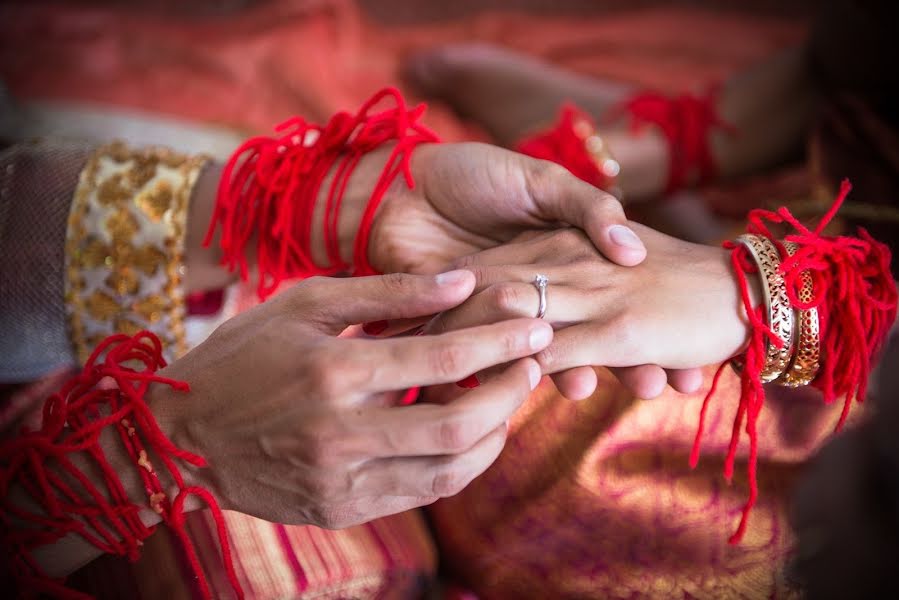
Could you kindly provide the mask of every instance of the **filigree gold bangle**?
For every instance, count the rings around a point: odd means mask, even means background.
[[[772,331],[784,344],[779,348],[768,340],[766,344],[766,360],[761,375],[762,381],[767,383],[778,379],[789,366],[793,355],[794,337],[794,312],[788,298],[784,278],[779,271],[780,257],[778,250],[774,243],[762,236],[751,234],[738,236],[737,242],[745,246],[758,268],[768,321],[768,325]]]
[[[817,374],[820,363],[820,337],[819,320],[817,308],[795,309],[796,329],[796,350],[791,363],[789,367],[777,381],[778,384],[790,387],[798,387],[807,385],[812,382]],[[808,271],[803,271],[800,275],[801,287],[799,291],[800,302],[807,303],[813,298],[813,280]],[[798,249],[798,244],[791,242],[784,242],[784,246],[788,256],[792,256]]]

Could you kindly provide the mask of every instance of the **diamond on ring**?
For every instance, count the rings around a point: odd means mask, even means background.
[[[539,292],[539,303],[536,318],[544,318],[547,306],[546,291],[549,280],[545,275],[537,274],[533,282],[533,284]]]

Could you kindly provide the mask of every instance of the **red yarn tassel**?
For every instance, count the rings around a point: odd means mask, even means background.
[[[434,133],[419,122],[425,110],[425,104],[409,109],[399,91],[394,88],[385,88],[374,95],[354,114],[339,112],[323,126],[308,123],[300,117],[293,117],[276,127],[279,137],[255,137],[242,144],[226,163],[219,186],[216,205],[204,244],[208,246],[217,227],[221,228],[222,263],[231,271],[237,270],[245,282],[250,275],[245,251],[255,236],[257,266],[259,271],[258,296],[263,300],[274,292],[282,281],[288,278],[335,274],[352,270],[354,275],[368,275],[377,273],[368,260],[368,240],[377,209],[396,176],[402,173],[410,189],[414,187],[410,164],[412,152],[419,144],[440,141]],[[364,155],[390,143],[394,144],[363,213],[354,242],[352,266],[340,257],[338,228],[341,205],[350,178]],[[321,267],[313,261],[311,244],[314,211],[323,181],[333,168],[334,176],[326,195],[322,229],[329,263]],[[394,107],[378,112],[374,108],[386,99],[392,101]]]
[[[648,125],[656,125],[667,140],[669,149],[669,171],[665,193],[670,194],[689,185],[694,181],[703,182],[714,178],[717,173],[717,167],[709,142],[709,134],[717,128],[734,135],[737,129],[719,117],[715,103],[718,92],[718,87],[712,87],[709,92],[702,96],[686,93],[673,97],[650,91],[639,93],[609,113],[609,120],[617,120],[624,112],[630,116],[630,127],[633,134],[638,134]]]
[[[598,164],[596,157],[588,151],[587,138],[596,129],[593,121],[588,115],[569,102],[563,105],[556,124],[550,129],[520,141],[515,148],[517,152],[540,159],[549,160],[567,168],[571,173],[590,184],[602,189],[608,189],[613,185],[619,168],[617,162],[612,165]]]
[[[832,206],[814,230],[807,229],[784,207],[776,211],[754,210],[749,215],[748,232],[775,240],[766,223],[786,223],[795,231],[784,238],[799,245],[793,256],[787,256],[779,242],[782,259],[780,269],[787,285],[790,301],[796,309],[818,308],[821,345],[820,369],[812,385],[822,391],[825,404],[843,396],[844,405],[836,430],[842,428],[854,399],[863,402],[872,368],[896,317],[897,293],[890,269],[890,252],[887,246],[875,240],[862,228],[858,238],[824,236],[823,231],[836,214],[851,189],[849,181],[843,181],[839,193]],[[740,432],[744,418],[750,447],[747,470],[750,492],[737,529],[729,540],[733,545],[741,540],[746,530],[749,515],[758,495],[756,470],[758,450],[756,423],[766,398],[760,375],[765,365],[765,347],[767,340],[779,346],[783,343],[768,327],[761,307],[752,307],[746,276],[757,272],[744,247],[727,242],[724,246],[732,250],[732,262],[739,282],[743,304],[750,323],[751,333],[741,376],[741,393],[724,468],[727,481],[731,480]],[[690,459],[692,468],[697,465],[707,406],[717,387],[723,364],[716,374],[702,407]],[[805,270],[811,274],[814,286],[814,297],[804,304],[800,299],[801,275]]]
[[[132,337],[120,334],[108,337],[94,351],[80,374],[65,384],[60,392],[50,397],[44,405],[42,425],[38,431],[26,431],[0,445],[0,487],[4,543],[12,552],[11,572],[18,580],[22,594],[47,594],[64,598],[84,598],[88,596],[65,588],[63,582],[48,578],[31,555],[37,547],[52,544],[69,534],[76,534],[105,553],[127,556],[132,561],[137,560],[142,543],[156,528],[145,526],[139,517],[140,507],[130,499],[98,440],[104,427],[115,427],[141,478],[151,506],[184,543],[204,598],[213,597],[184,525],[183,504],[188,495],[197,495],[207,503],[217,524],[226,570],[230,582],[239,598],[243,596],[230,553],[223,516],[213,496],[201,488],[187,487],[174,458],[202,467],[206,465],[204,458],[176,447],[161,430],[143,398],[152,382],[164,384],[180,391],[189,391],[189,385],[157,375],[156,371],[166,365],[158,337],[146,330]],[[76,467],[68,456],[78,452],[90,457],[102,475],[106,494]],[[170,503],[149,457],[148,450],[161,460],[180,491]],[[42,513],[23,509],[10,499],[10,488],[17,483],[41,506]],[[108,378],[115,382],[116,388],[100,386],[101,381]],[[125,365],[138,365],[140,370]]]

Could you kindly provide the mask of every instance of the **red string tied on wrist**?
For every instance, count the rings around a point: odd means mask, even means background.
[[[831,403],[842,396],[844,405],[835,430],[839,430],[845,422],[853,401],[863,402],[871,372],[897,314],[897,293],[890,269],[891,256],[888,246],[875,240],[862,228],[856,237],[824,235],[824,229],[832,221],[851,189],[849,181],[845,179],[833,204],[814,229],[805,228],[785,207],[772,211],[757,209],[749,213],[747,232],[770,238],[779,248],[782,261],[779,268],[784,277],[790,302],[795,309],[818,309],[820,342],[820,369],[811,384],[822,392],[824,403]],[[725,247],[732,250],[732,260],[751,331],[741,374],[741,393],[723,473],[729,482],[732,478],[738,442],[744,422],[750,445],[747,469],[750,491],[737,530],[729,540],[733,545],[741,540],[746,530],[749,514],[757,499],[757,463],[758,449],[756,423],[765,400],[765,391],[760,378],[766,359],[765,344],[769,341],[781,347],[782,341],[768,328],[762,306],[752,307],[747,277],[757,271],[744,246],[726,242]],[[698,462],[706,412],[726,363],[715,374],[712,385],[703,403],[690,458],[692,468]],[[791,257],[768,228],[768,223],[789,225],[793,230],[784,239],[799,246]],[[805,303],[800,298],[802,272],[809,272],[813,282],[813,298]]]
[[[573,103],[567,102],[562,107],[556,123],[552,128],[521,140],[514,149],[518,152],[535,158],[552,161],[566,168],[577,177],[594,186],[603,189],[609,189],[614,183],[618,166],[616,161],[613,171],[607,172],[587,147],[587,139],[596,132],[595,125],[591,117],[576,107]]]
[[[222,264],[246,281],[249,277],[248,249],[254,238],[259,278],[257,292],[261,300],[270,296],[285,279],[318,275],[332,275],[349,271],[356,275],[377,274],[368,259],[368,244],[376,212],[392,182],[401,172],[409,189],[415,187],[410,163],[413,150],[420,144],[440,141],[434,133],[419,122],[427,108],[423,104],[409,109],[399,91],[394,88],[385,88],[372,96],[355,114],[339,111],[323,126],[309,123],[299,117],[290,118],[275,128],[277,137],[259,136],[248,140],[235,151],[225,165],[219,185],[215,210],[203,245],[210,246],[217,227],[221,229]],[[341,256],[339,229],[342,202],[351,177],[364,155],[391,144],[392,148],[363,211],[354,241],[351,264]],[[326,191],[322,213],[322,231],[328,263],[320,265],[312,258],[313,223],[318,199],[326,178],[334,172]],[[378,111],[377,106],[386,100],[392,102],[393,107]]]
[[[155,335],[144,330],[133,337],[121,334],[108,337],[98,345],[81,372],[44,403],[40,430],[26,431],[0,444],[0,485],[4,545],[12,551],[11,570],[24,596],[47,594],[62,598],[86,598],[84,594],[65,588],[64,582],[48,577],[35,560],[32,551],[74,533],[103,552],[124,556],[137,561],[141,544],[156,528],[145,526],[139,517],[140,507],[129,496],[98,440],[106,427],[114,427],[141,480],[151,508],[157,511],[182,541],[205,598],[213,597],[184,525],[183,505],[188,495],[197,495],[207,503],[217,524],[226,572],[238,598],[243,595],[233,564],[222,514],[213,496],[202,488],[186,486],[175,459],[200,467],[207,465],[202,457],[174,446],[161,429],[143,398],[151,382],[167,385],[178,391],[189,391],[188,384],[155,374],[165,364],[161,343]],[[170,503],[149,454],[160,460],[179,490],[177,496]],[[75,453],[89,460],[102,473],[102,487],[95,484],[71,459]],[[41,510],[29,510],[10,497],[11,488],[17,484]]]
[[[709,181],[717,175],[717,166],[709,141],[710,134],[717,129],[733,135],[737,133],[736,128],[721,118],[715,106],[719,90],[718,86],[712,86],[708,92],[702,95],[684,93],[674,97],[652,91],[645,91],[637,94],[609,112],[606,120],[614,121],[626,114],[630,117],[629,128],[634,135],[638,135],[651,125],[658,127],[667,142],[669,150],[669,167],[665,193],[669,195],[694,183]]]

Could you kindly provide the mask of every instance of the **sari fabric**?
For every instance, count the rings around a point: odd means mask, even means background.
[[[691,471],[688,459],[703,394],[682,395],[669,390],[663,397],[649,401],[638,400],[620,386],[608,371],[599,370],[599,392],[578,404],[563,398],[547,380],[510,424],[509,440],[497,463],[459,495],[440,501],[429,510],[443,556],[451,573],[482,598],[537,597],[604,598],[634,597],[757,598],[793,594],[782,572],[792,544],[787,518],[787,497],[803,461],[835,425],[839,407],[823,407],[816,395],[771,388],[759,421],[759,497],[744,540],[734,547],[727,544],[748,494],[745,470],[748,444],[741,443],[732,485],[723,480],[722,470],[739,393],[737,376],[727,373],[709,409],[700,465]]]

